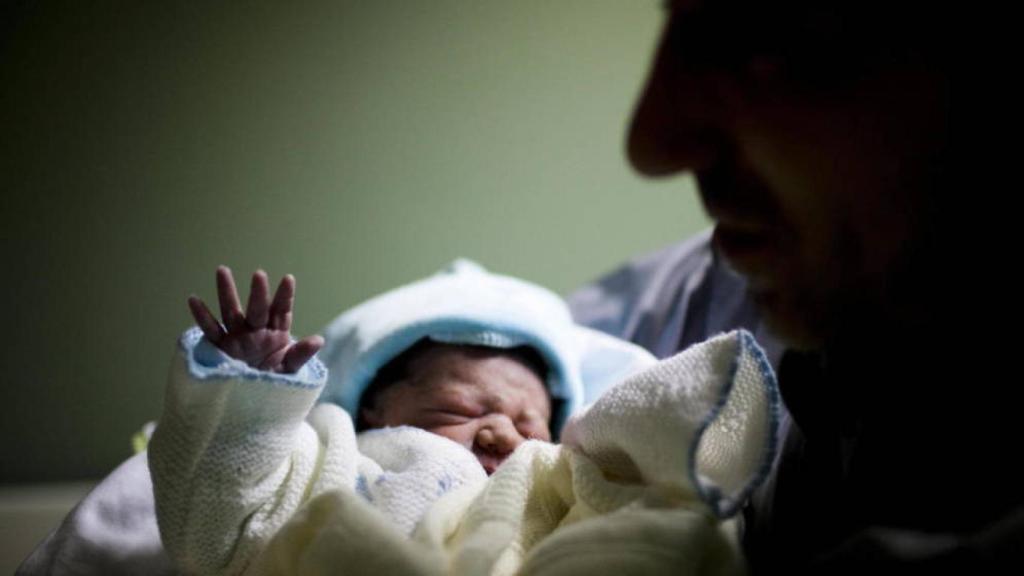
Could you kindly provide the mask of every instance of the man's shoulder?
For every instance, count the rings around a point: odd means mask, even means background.
[[[622,265],[571,293],[566,299],[575,320],[580,323],[613,334],[622,334],[623,324],[643,303],[658,300],[660,295],[677,292],[679,281],[700,272],[712,264],[711,231],[706,230],[684,240],[632,258]]]

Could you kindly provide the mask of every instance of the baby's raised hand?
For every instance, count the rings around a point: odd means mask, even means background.
[[[243,315],[232,272],[225,266],[219,266],[216,273],[217,289],[223,324],[213,315],[201,299],[193,295],[188,300],[189,307],[194,318],[208,340],[228,355],[258,369],[286,373],[295,373],[323,346],[323,338],[315,334],[292,344],[289,332],[292,321],[292,309],[295,291],[295,278],[288,274],[282,279],[271,303],[267,274],[259,269],[253,274],[247,309]]]

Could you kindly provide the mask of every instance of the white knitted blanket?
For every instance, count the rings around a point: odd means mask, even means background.
[[[730,523],[726,521],[766,473],[774,454],[777,396],[770,368],[748,333],[734,332],[708,341],[625,379],[568,423],[560,446],[528,441],[488,480],[468,451],[445,439],[407,428],[375,432],[356,441],[348,416],[336,406],[320,405],[305,418],[317,389],[252,380],[194,381],[182,361],[173,375],[164,417],[152,441],[150,458],[162,535],[169,552],[190,572],[274,574],[737,574],[743,568]]]
[[[466,484],[483,483],[487,475],[474,456],[454,441],[415,428],[403,427],[375,430],[356,436],[350,416],[333,403],[313,406],[324,382],[322,367],[316,364],[294,376],[260,372],[224,356],[214,368],[203,367],[195,357],[215,353],[202,345],[200,332],[196,328],[183,334],[169,379],[162,417],[149,445],[149,464],[153,482],[158,523],[165,548],[187,574],[235,574],[243,572],[278,529],[293,516],[305,502],[329,490],[344,490],[373,505],[375,513],[386,519],[391,529],[407,536],[435,499]]]

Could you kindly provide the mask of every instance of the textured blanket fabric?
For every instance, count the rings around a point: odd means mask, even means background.
[[[234,574],[243,572],[272,536],[310,499],[330,490],[343,490],[373,505],[373,512],[400,536],[408,534],[430,504],[440,496],[467,483],[482,483],[487,475],[472,454],[451,440],[410,427],[376,430],[356,437],[350,416],[334,404],[313,405],[325,381],[317,364],[293,377],[258,372],[247,367],[207,360],[216,367],[207,369],[196,357],[212,352],[201,344],[201,333],[193,329],[183,335],[171,373],[162,417],[149,445],[149,460],[161,536],[166,550],[187,574]]]
[[[607,390],[601,398],[569,421],[561,445],[528,441],[488,480],[469,453],[451,442],[411,428],[380,431],[355,439],[347,414],[326,404],[310,411],[317,388],[255,379],[196,380],[184,357],[173,374],[165,415],[152,441],[150,454],[161,531],[169,552],[191,572],[205,573],[302,574],[736,574],[744,568],[727,518],[764,476],[772,459],[778,406],[774,378],[763,355],[748,333],[736,332],[719,336],[641,371]]]

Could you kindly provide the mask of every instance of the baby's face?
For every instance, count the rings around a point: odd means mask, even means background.
[[[440,346],[428,350],[410,362],[407,379],[399,381],[381,391],[373,408],[364,408],[362,413],[366,422],[372,427],[408,425],[424,429],[459,443],[474,453],[489,475],[526,439],[550,440],[551,403],[542,380],[524,364],[511,357],[497,352],[466,347]]]

